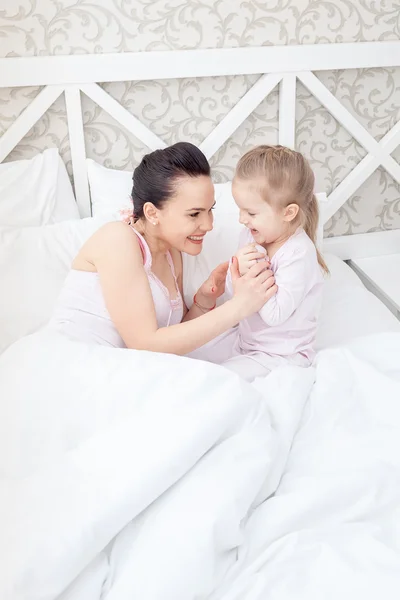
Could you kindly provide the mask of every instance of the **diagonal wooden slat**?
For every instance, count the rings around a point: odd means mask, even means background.
[[[304,85],[319,101],[342,126],[369,152],[374,150],[377,144],[375,140],[356,119],[326,87],[312,72],[302,72],[297,74],[298,78]]]
[[[307,88],[335,118],[368,152],[382,156],[392,152],[396,145],[389,151],[384,152],[382,151],[387,142],[382,144],[383,140],[377,142],[374,138],[361,124],[337,99],[321,82],[313,73],[308,72],[298,74],[298,77]],[[395,168],[397,163],[390,156],[389,164]]]
[[[352,195],[380,165],[380,160],[371,154],[367,154],[352,170],[329,195],[323,214],[324,223],[328,222],[331,217],[339,210]]]
[[[344,204],[351,196],[368,178],[379,166],[383,165],[393,178],[400,184],[400,165],[389,155],[400,143],[400,120],[377,144],[378,150],[372,153],[368,153],[331,193],[328,197],[328,202],[324,212],[324,221],[327,222]]]
[[[389,173],[400,186],[400,166],[396,160],[390,155],[400,143],[400,121],[398,121],[392,128],[380,141],[378,145],[379,149],[375,154],[381,159],[381,164]]]
[[[121,125],[146,145],[149,149],[154,150],[167,147],[166,143],[149,129],[138,119],[134,116],[97,84],[85,84],[80,86],[82,91],[111,116]]]
[[[47,85],[35,98],[24,110],[3,135],[0,139],[0,163],[8,155],[37,122],[48,109],[64,91],[64,86],[54,85]]]
[[[309,72],[298,73],[298,78],[307,88],[352,136],[366,149],[368,153],[343,181],[338,185],[328,198],[328,203],[324,212],[325,222],[329,220],[378,167],[382,165],[396,181],[400,183],[400,166],[390,155],[400,142],[400,123],[397,123],[378,143],[373,137],[321,82],[313,73]]]
[[[264,74],[257,81],[215,128],[204,141],[200,144],[200,148],[208,158],[214,155],[225,142],[253,111],[268,95],[278,84],[282,78],[282,74]]]

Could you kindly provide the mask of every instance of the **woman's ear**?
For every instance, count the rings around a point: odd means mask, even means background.
[[[284,213],[284,220],[288,222],[290,222],[294,220],[297,216],[300,210],[298,205],[296,204],[290,204],[285,208]]]
[[[148,202],[144,204],[143,208],[143,212],[145,217],[148,222],[154,225],[158,225],[158,213],[157,209],[152,203]]]

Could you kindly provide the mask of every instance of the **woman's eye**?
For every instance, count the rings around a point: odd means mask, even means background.
[[[190,217],[196,218],[199,214],[199,212],[195,212],[197,213],[190,214]]]
[[[256,215],[253,213],[249,213],[247,214],[251,217],[254,217]]]

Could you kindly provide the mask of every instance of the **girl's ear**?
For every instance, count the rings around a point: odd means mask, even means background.
[[[286,222],[290,222],[294,220],[297,216],[300,210],[298,205],[296,204],[290,204],[285,208],[284,213],[284,219]]]

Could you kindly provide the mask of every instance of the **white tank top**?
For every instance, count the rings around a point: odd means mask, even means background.
[[[49,326],[82,341],[120,348],[124,349],[125,345],[114,325],[106,308],[98,273],[75,270],[71,270],[66,279],[52,317]],[[171,299],[168,290],[152,272],[152,259],[150,250],[144,238],[132,226],[132,231],[137,235],[143,256],[144,266],[149,282],[155,308],[158,327],[165,327],[181,322],[183,315],[183,303],[177,282],[173,262],[170,253],[166,255],[174,277],[176,289],[176,297]]]

